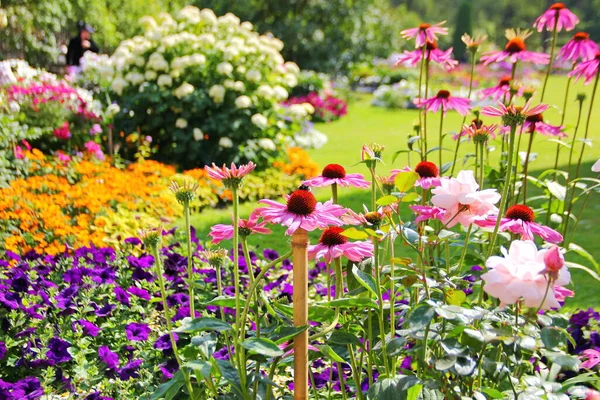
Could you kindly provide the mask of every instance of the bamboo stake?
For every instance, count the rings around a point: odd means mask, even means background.
[[[300,327],[308,324],[308,257],[307,253],[308,235],[306,230],[301,228],[296,230],[292,237],[293,263],[293,299],[294,325]],[[294,400],[304,400],[308,399],[308,331],[305,331],[296,336],[294,340]]]

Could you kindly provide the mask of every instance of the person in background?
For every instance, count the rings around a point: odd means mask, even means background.
[[[80,66],[80,59],[87,50],[91,51],[95,53],[99,53],[99,49],[97,45],[90,36],[95,30],[88,24],[82,21],[79,21],[78,26],[79,34],[70,40],[67,53],[67,65],[72,66]]]

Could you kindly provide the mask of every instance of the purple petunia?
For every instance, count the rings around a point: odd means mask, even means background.
[[[81,319],[74,322],[73,321],[72,327],[73,331],[77,331],[77,325],[81,326],[83,335],[88,335],[94,337],[98,336],[99,332],[100,332],[100,328],[91,322],[83,319]]]
[[[154,348],[160,350],[170,350],[172,349],[172,345],[169,334],[164,334],[157,339],[154,344]],[[179,336],[175,333],[173,333],[173,337],[175,341],[177,341]]]
[[[62,339],[56,337],[49,340],[48,349],[46,354],[47,358],[57,364],[69,361],[73,359],[67,349],[72,345],[70,343]]]
[[[135,296],[144,300],[150,300],[151,298],[150,294],[147,290],[133,286],[128,289],[129,293]]]
[[[95,311],[96,316],[100,317],[104,317],[109,316],[116,307],[117,306],[112,304],[108,304],[100,308]]]
[[[142,242],[139,238],[135,237],[129,237],[124,240],[124,243],[129,244],[136,246],[141,245],[142,243]]]
[[[134,378],[134,379],[139,377],[138,371],[139,367],[142,363],[142,360],[133,360],[127,364],[122,368],[118,371],[118,375],[121,380],[128,380]]]
[[[113,398],[104,396],[102,396],[100,392],[94,392],[85,397],[84,400],[113,400]]]
[[[11,384],[7,382],[2,382],[0,385],[0,395],[4,395],[6,399],[15,400],[33,400],[38,399],[44,395],[44,392],[38,378],[30,376]]]
[[[169,359],[168,361],[160,365],[159,367],[163,375],[166,379],[170,379],[173,378],[174,374],[179,370],[179,366],[176,359]]]
[[[143,255],[139,257],[132,256],[128,256],[127,258],[129,265],[133,268],[141,268],[146,269],[151,268],[154,263],[154,257],[150,255]]]
[[[118,301],[122,304],[128,306],[130,305],[130,295],[122,288],[118,286],[115,286],[114,291],[115,296],[117,300]]]
[[[5,344],[5,343],[0,341],[0,360],[4,358],[7,352],[7,348]]]
[[[127,339],[131,341],[143,341],[147,340],[150,332],[151,331],[147,324],[140,323],[130,323],[125,327],[126,335]]]
[[[118,355],[114,352],[112,352],[108,346],[100,346],[98,350],[98,355],[101,361],[105,364],[107,368],[112,370],[116,369],[119,365],[119,359]]]

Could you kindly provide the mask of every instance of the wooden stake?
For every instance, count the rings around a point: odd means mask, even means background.
[[[293,261],[293,300],[294,322],[294,326],[304,326],[308,325],[308,257],[307,253],[308,235],[306,230],[301,228],[296,230],[292,237]],[[308,331],[306,330],[294,338],[294,400],[304,400],[308,399]]]

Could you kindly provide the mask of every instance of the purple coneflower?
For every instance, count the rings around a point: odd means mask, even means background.
[[[370,186],[370,182],[365,180],[363,175],[358,173],[348,174],[342,166],[337,164],[328,164],[323,170],[321,175],[317,177],[304,181],[303,184],[307,186],[320,187],[329,186],[335,184],[346,187],[354,186],[360,188],[365,188]]]
[[[466,98],[451,96],[450,92],[446,90],[440,90],[436,96],[426,99],[415,99],[414,102],[417,107],[424,108],[425,112],[436,112],[441,109],[444,114],[449,110],[455,110],[462,115],[467,115],[470,111],[470,100]]]
[[[437,35],[448,35],[448,28],[442,26],[447,21],[442,21],[442,22],[432,25],[425,23],[421,24],[415,28],[408,29],[401,31],[401,34],[404,39],[411,39],[415,38],[416,42],[415,47],[420,49],[427,41],[432,42],[437,41]]]
[[[327,263],[331,263],[332,260],[343,256],[352,261],[357,262],[362,261],[364,258],[371,257],[373,253],[373,245],[371,241],[365,241],[349,242],[347,237],[342,235],[344,229],[340,227],[330,227],[323,232],[317,245],[309,245],[308,250],[309,259],[319,259],[324,258]]]
[[[571,77],[575,77],[576,82],[581,78],[585,78],[585,85],[589,84],[599,72],[600,58],[600,51],[595,54],[595,56],[591,60],[584,61],[577,65],[573,71],[568,75]]]
[[[556,2],[549,7],[543,14],[536,19],[533,26],[541,33],[545,28],[548,31],[552,31],[555,29],[559,32],[563,30],[569,31],[573,30],[577,23],[579,23],[579,18],[565,6],[565,4],[561,2]]]
[[[531,62],[537,64],[548,64],[550,56],[548,54],[528,51],[525,42],[526,38],[530,36],[531,33],[527,31],[517,31],[510,29],[505,33],[508,40],[504,50],[488,52],[481,57],[481,61],[486,65],[496,62],[500,62],[505,60],[509,61],[513,64],[518,61],[527,62]]]
[[[578,32],[560,49],[557,55],[557,60],[576,62],[580,59],[586,61],[593,59],[599,51],[599,46],[594,41],[589,38],[589,34],[584,32]]]

